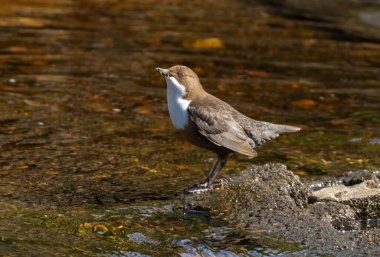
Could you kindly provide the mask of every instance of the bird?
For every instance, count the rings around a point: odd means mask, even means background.
[[[229,104],[205,91],[200,82],[199,78],[195,72],[188,67],[181,65],[175,65],[167,69],[157,67],[155,70],[165,77],[167,88],[167,102],[170,118],[174,126],[179,132],[180,135],[191,143],[199,147],[210,150],[217,155],[217,159],[213,164],[205,181],[189,188],[186,192],[196,192],[200,190],[207,190],[213,187],[215,179],[226,164],[229,154],[236,152],[249,157],[256,157],[257,153],[255,149],[268,141],[277,137],[281,134],[286,133],[299,132],[300,128],[293,126],[276,124],[268,122],[256,120],[248,117],[238,111]]]

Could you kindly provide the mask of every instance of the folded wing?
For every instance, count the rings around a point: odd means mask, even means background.
[[[197,128],[199,132],[211,142],[219,146],[222,146],[236,152],[253,157],[257,156],[256,151],[252,147],[250,143],[250,139],[245,131],[233,117],[229,112],[218,112],[217,109],[210,106],[206,106],[199,103],[195,104],[191,102],[188,108],[188,111],[190,115],[190,118]]]

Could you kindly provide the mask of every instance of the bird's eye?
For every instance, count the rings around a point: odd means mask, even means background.
[[[179,77],[184,77],[185,75],[185,73],[183,72],[179,72]]]

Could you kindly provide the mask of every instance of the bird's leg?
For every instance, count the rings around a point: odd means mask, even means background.
[[[210,186],[210,179],[215,176],[214,175],[218,167],[219,163],[221,159],[219,157],[218,155],[218,158],[214,163],[211,169],[210,170],[210,171],[207,178],[206,179],[202,184],[205,184],[206,186]]]
[[[208,177],[206,181],[208,182],[208,186],[209,188],[212,187],[214,181],[219,172],[222,170],[225,165],[227,161],[227,157],[225,156],[218,156],[218,161],[217,159],[218,164],[220,161],[220,164],[218,168],[215,167],[215,169],[213,171]],[[214,166],[216,166],[215,164]]]
[[[210,180],[211,178],[215,177],[216,170],[218,170],[218,166],[221,160],[219,157],[218,158],[214,163],[212,167],[206,180],[203,182],[199,184],[196,184],[185,190],[186,193],[197,193],[202,192],[207,190],[211,187]]]

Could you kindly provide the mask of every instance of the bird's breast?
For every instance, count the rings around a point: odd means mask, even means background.
[[[186,94],[186,90],[184,86],[179,83],[174,77],[166,77],[167,87],[167,98],[168,108],[171,120],[174,126],[178,129],[184,129],[187,125],[189,121],[189,114],[187,110],[189,105],[192,101],[183,98]]]

